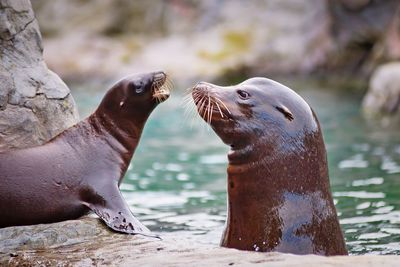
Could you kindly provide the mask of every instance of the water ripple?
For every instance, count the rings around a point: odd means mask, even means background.
[[[364,160],[363,158],[363,154],[357,154],[352,157],[348,159],[340,161],[338,166],[340,169],[351,168],[366,168],[369,166],[368,161]]]
[[[385,198],[385,193],[379,192],[375,192],[357,191],[349,191],[345,192],[334,192],[333,195],[335,197],[350,197],[367,199],[372,198],[372,199],[377,198]]]
[[[383,238],[391,235],[383,233],[379,232],[376,232],[378,233],[370,233],[362,234],[357,238],[362,239],[378,239]]]
[[[382,160],[381,169],[385,171],[389,174],[400,173],[400,165],[397,164],[391,157],[387,156],[384,156]]]
[[[226,154],[220,154],[216,155],[212,155],[202,156],[200,158],[200,163],[205,164],[223,164],[227,162],[227,158]]]
[[[381,222],[385,222],[385,221],[389,222],[393,224],[400,223],[400,211],[394,211],[389,213],[376,215],[364,216],[345,218],[340,220],[340,223],[344,225],[349,224],[360,224],[364,223]]]
[[[352,182],[352,186],[358,187],[359,186],[378,185],[383,184],[384,180],[382,177],[373,177],[373,178],[357,180],[355,180]]]

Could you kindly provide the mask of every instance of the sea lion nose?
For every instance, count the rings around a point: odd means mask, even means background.
[[[205,87],[209,87],[212,85],[206,82],[202,81],[200,82],[199,82],[195,85],[198,86]]]
[[[153,78],[154,76],[154,80],[158,80],[163,79],[167,76],[165,72],[163,71],[156,71],[155,73],[154,71]]]
[[[136,85],[135,90],[136,93],[140,93],[144,92],[145,88],[145,84],[143,83],[139,83],[141,84]]]
[[[207,91],[209,91],[213,86],[212,84],[205,82],[198,82],[193,88],[193,90],[202,92]]]

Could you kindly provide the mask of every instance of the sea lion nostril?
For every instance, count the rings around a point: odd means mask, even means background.
[[[135,81],[130,81],[128,85],[128,89],[129,88],[135,92],[135,93],[139,94],[144,92],[145,91],[145,87],[146,87],[144,82],[141,79],[140,81],[134,80]]]
[[[135,87],[135,92],[139,94],[144,92],[145,88],[146,87],[142,84],[138,85],[140,86]]]

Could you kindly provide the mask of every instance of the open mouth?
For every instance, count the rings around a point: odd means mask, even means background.
[[[168,77],[164,72],[159,72],[155,74],[154,75],[152,87],[153,97],[159,103],[164,102],[170,96],[170,92],[172,87],[173,86],[171,81]]]
[[[207,83],[199,83],[192,88],[192,97],[195,104],[198,112],[201,117],[209,124],[211,124],[213,120],[223,120],[223,121],[231,119],[231,113],[229,109],[225,103],[221,100],[217,93],[211,92],[212,85]]]

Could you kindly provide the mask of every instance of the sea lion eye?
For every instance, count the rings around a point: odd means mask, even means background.
[[[243,90],[237,90],[237,92],[240,98],[244,100],[248,99],[250,98],[250,94],[247,92]]]

